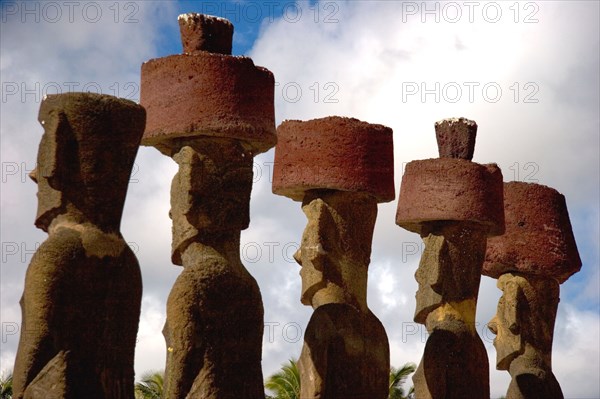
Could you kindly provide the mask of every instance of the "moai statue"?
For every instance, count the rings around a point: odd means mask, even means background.
[[[142,107],[130,101],[106,95],[83,93],[71,93],[46,96],[40,105],[39,120],[45,130],[38,150],[37,167],[30,176],[38,185],[38,208],[35,225],[50,235],[33,256],[27,271],[22,301],[22,329],[14,369],[13,384],[14,398],[49,399],[134,399],[134,354],[141,304],[142,286],[140,270],[136,257],[120,233],[120,223],[130,175],[145,125],[145,112]]]
[[[497,314],[489,323],[490,330],[497,336],[494,342],[497,352],[497,369],[508,371],[512,378],[506,397],[510,399],[563,399],[562,391],[552,371],[551,356],[554,326],[559,299],[559,285],[582,268],[571,226],[564,196],[553,189],[542,185],[519,182],[504,183],[504,206],[506,222],[506,231],[504,235],[489,240],[482,274],[498,279],[498,287],[504,292],[498,303]]]
[[[495,164],[482,165],[472,162],[477,126],[475,122],[460,117],[436,122],[435,127],[440,158],[412,161],[406,165],[401,185],[396,220],[397,225],[421,235],[425,246],[415,277],[418,283],[414,321],[425,325],[429,334],[422,359],[413,378],[416,398],[489,398],[489,370],[486,350],[475,328],[476,307],[482,268],[485,256],[487,237],[501,234],[504,229],[502,173]]]
[[[231,56],[233,25],[225,19],[197,14],[186,14],[179,17],[184,54],[147,61],[142,67],[141,103],[147,108],[148,120],[142,144],[155,147],[178,163],[179,169],[172,182],[170,215],[173,222],[172,261],[183,268],[172,289],[167,302],[167,321],[163,331],[167,346],[167,355],[164,398],[173,399],[193,398],[198,399],[265,399],[261,365],[263,326],[263,308],[259,286],[240,261],[240,232],[249,226],[249,204],[253,178],[253,156],[266,151],[276,144],[274,113],[274,77],[268,70],[255,66],[250,58]]]
[[[367,280],[373,234],[378,202],[388,202],[394,199],[392,130],[386,126],[370,124],[354,119],[338,117],[329,117],[307,121],[285,121],[277,128],[278,142],[275,153],[273,192],[300,201],[308,222],[303,234],[300,248],[294,257],[301,266],[302,289],[301,303],[313,307],[314,311],[304,335],[304,344],[298,364],[301,380],[301,399],[383,399],[388,397],[390,364],[388,339],[383,325],[367,306]]]

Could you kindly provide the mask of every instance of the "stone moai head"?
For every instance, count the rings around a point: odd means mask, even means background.
[[[293,257],[301,267],[302,287],[301,302],[306,305],[310,305],[315,292],[327,286],[328,282],[343,288],[345,291],[352,292],[351,284],[356,281],[360,281],[366,273],[370,258],[372,238],[377,212],[377,203],[369,194],[328,190],[308,192],[304,198],[302,208],[307,218],[308,222],[303,234],[300,247]]]
[[[573,274],[580,270],[581,264],[571,226],[564,196],[553,189],[542,185],[519,182],[504,183],[504,205],[506,225],[506,234],[488,240],[485,262],[482,274],[498,279],[498,286],[504,293],[498,304],[497,315],[489,322],[489,328],[497,336],[494,342],[497,352],[497,368],[508,370],[511,362],[525,351],[525,345],[529,345],[545,358],[549,368],[555,317],[559,300],[559,284],[565,281]]]
[[[556,280],[512,273],[506,273],[499,277],[497,286],[503,293],[499,301],[496,316],[489,322],[488,327],[496,336],[494,343],[497,353],[497,370],[508,370],[511,362],[518,356],[524,353],[526,343],[532,344],[539,353],[551,354],[555,318],[559,301],[559,285]]]
[[[304,231],[301,245],[294,257],[301,266],[302,286],[302,304],[310,305],[315,294],[332,286],[340,287],[350,302],[353,295],[366,295],[366,279],[378,202],[387,202],[394,199],[393,167],[393,143],[392,130],[384,126],[366,123],[355,119],[338,117],[329,117],[302,122],[292,120],[283,122],[277,129],[278,141],[275,153],[273,192],[302,202],[302,208],[309,221]]]
[[[253,177],[253,156],[239,141],[231,139],[200,139],[193,140],[172,157],[179,164],[179,169],[173,180],[171,188],[171,208],[170,215],[173,221],[173,260],[175,264],[181,264],[181,252],[191,241],[199,236],[205,239],[217,239],[221,235],[246,229],[250,223],[249,206]]]
[[[146,115],[143,107],[131,101],[117,98],[112,96],[88,93],[69,93],[46,96],[41,104],[38,119],[44,128],[44,133],[40,142],[36,169],[31,174],[32,179],[38,183],[38,208],[35,225],[47,232],[51,221],[60,214],[76,212],[85,221],[91,222],[106,231],[118,231],[132,167],[144,129]]]
[[[453,118],[437,122],[435,126],[440,158],[413,161],[407,164],[403,175],[395,223],[408,230],[420,234],[426,245],[415,276],[419,286],[416,296],[415,322],[424,323],[429,313],[445,303],[477,298],[482,263],[484,259],[486,238],[503,233],[504,226],[502,176],[500,169],[494,164],[482,165],[472,162],[477,123],[464,118]]]
[[[274,76],[268,69],[255,66],[250,58],[231,56],[233,25],[225,19],[201,14],[191,13],[178,16],[184,54],[150,60],[141,66],[141,102],[149,114],[142,144],[153,146],[176,161],[180,169],[173,180],[171,194],[173,229],[172,258],[174,264],[182,265],[181,254],[194,239],[218,240],[227,233],[238,232],[249,226],[249,203],[252,184],[252,161],[254,156],[273,147],[276,142],[274,115]]]

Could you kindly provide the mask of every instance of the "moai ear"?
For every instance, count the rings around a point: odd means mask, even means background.
[[[422,255],[419,266],[421,269],[420,273],[427,273],[428,275],[427,280],[434,292],[440,295],[444,294],[444,278],[448,279],[451,275],[444,271],[448,269],[446,266],[447,258],[448,247],[446,238],[442,235],[429,234],[429,235],[423,238],[425,245],[425,250]]]
[[[520,327],[518,319],[518,309],[520,305],[520,301],[524,301],[524,296],[522,295],[521,288],[516,282],[507,282],[504,288],[504,295],[505,303],[503,316],[509,329],[513,334],[518,335],[520,332]]]
[[[309,232],[310,236],[303,235],[303,240],[308,240],[309,244],[303,242],[302,251],[308,251],[305,255],[309,258],[317,270],[324,271],[327,259],[333,256],[331,252],[335,250],[334,243],[339,242],[339,236],[335,222],[328,205],[322,198],[316,198],[308,203],[303,205],[303,210],[309,220],[309,224],[306,231]]]
[[[179,196],[183,196],[185,200],[178,202],[179,210],[180,214],[189,215],[193,208],[193,180],[195,176],[194,171],[195,167],[200,161],[197,153],[190,146],[183,146],[180,151],[173,156],[173,159],[179,164],[179,170],[177,174],[178,186],[176,194]]]

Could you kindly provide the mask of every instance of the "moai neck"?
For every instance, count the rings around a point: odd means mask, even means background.
[[[544,352],[528,343],[525,343],[523,353],[515,358],[511,363],[509,367],[509,372],[513,378],[523,374],[536,374],[552,372],[551,359],[551,352]]]
[[[189,244],[184,250],[181,256],[182,262],[184,267],[206,264],[206,261],[210,259],[221,259],[225,260],[228,266],[239,272],[246,271],[241,262],[240,257],[240,232],[233,233],[224,235],[217,241],[197,239]]]
[[[340,304],[348,304],[353,306],[362,312],[365,313],[370,311],[367,304],[367,277],[365,272],[365,276],[359,276],[359,279],[354,280],[351,287],[344,288],[338,285],[330,283],[323,289],[316,292],[311,301],[312,308],[315,309],[323,305],[335,303]],[[358,266],[362,268],[366,266]]]
[[[78,209],[70,203],[62,205],[66,212],[58,215],[51,221],[48,227],[48,233],[51,234],[55,232],[58,228],[63,227],[70,227],[78,225],[93,225],[93,223]]]
[[[427,317],[425,325],[429,333],[436,329],[446,329],[450,326],[453,331],[464,326],[468,332],[475,336],[476,332],[475,325],[476,306],[477,304],[475,299],[467,299],[462,301],[450,302],[446,302],[427,315]]]

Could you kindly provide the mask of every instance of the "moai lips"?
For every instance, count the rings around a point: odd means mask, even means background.
[[[278,142],[275,153],[275,164],[273,176],[273,193],[290,197],[296,201],[302,201],[306,192],[313,189],[346,191],[370,193],[378,202],[388,202],[394,200],[395,196],[393,177],[393,143],[392,130],[385,126],[363,122],[356,119],[333,116],[309,121],[286,120],[277,128]]]
[[[489,239],[482,274],[495,278],[505,273],[516,272],[535,276],[553,278],[562,283],[581,268],[581,262],[575,241],[564,196],[552,188],[538,184],[519,182],[504,183],[504,206],[506,230],[503,235]]]
[[[192,13],[181,15],[179,21],[184,49],[184,54],[150,60],[142,65],[140,102],[147,110],[148,118],[142,144],[155,147],[170,157],[181,148],[177,140],[202,136],[237,139],[245,143],[254,154],[263,153],[276,144],[274,113],[274,78],[272,73],[264,68],[255,66],[250,58],[230,55],[233,26],[225,19]]]
[[[407,230],[421,234],[425,225],[431,222],[444,221],[471,222],[482,225],[488,229],[488,236],[495,236],[503,233],[504,223],[502,173],[496,164],[481,165],[471,162],[477,124],[464,118],[454,118],[436,122],[436,129],[440,158],[412,161],[406,165],[401,186],[396,217],[396,223]]]

